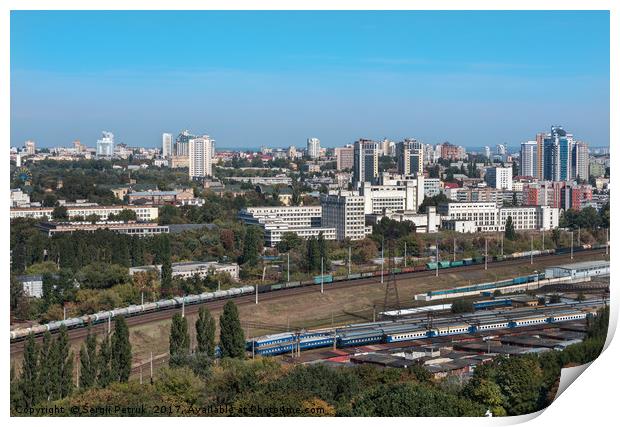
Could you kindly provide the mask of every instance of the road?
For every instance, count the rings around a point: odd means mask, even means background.
[[[273,301],[316,292],[320,285],[310,285],[302,287],[285,289],[259,294],[259,301]],[[129,327],[141,325],[168,319],[181,310],[180,308],[148,313],[138,316],[126,318]],[[344,289],[362,285],[377,283],[379,277],[370,277],[341,282],[336,282],[324,285],[324,291],[329,292],[332,288]],[[191,314],[197,312],[201,306],[205,306],[211,310],[222,308],[229,299],[224,299],[185,307],[185,314]],[[489,262],[488,267],[490,271],[512,265],[516,266],[530,264],[530,258],[498,262]],[[435,275],[435,271],[422,271],[399,274],[395,276],[398,283],[413,278],[430,277]],[[536,259],[557,259],[558,264],[577,262],[574,258],[571,262],[570,254],[537,256]],[[88,332],[87,327],[69,330],[69,338],[71,342],[84,339]],[[251,294],[232,298],[237,305],[255,304],[255,295]],[[11,357],[17,356],[23,352],[24,341],[11,342]],[[450,268],[451,273],[465,272],[483,268],[481,264]],[[103,323],[92,326],[92,332],[104,333],[108,327],[108,323]],[[575,254],[579,259],[579,254],[597,255],[605,253],[605,249],[597,249]],[[36,341],[41,341],[42,337],[37,337]]]

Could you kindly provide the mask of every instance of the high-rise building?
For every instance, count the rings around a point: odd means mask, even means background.
[[[85,147],[81,142],[80,140],[74,140],[72,144],[73,144],[74,150],[76,153],[80,153],[84,152],[85,148]]]
[[[423,144],[414,139],[408,138],[397,144],[397,158],[398,172],[403,175],[422,174],[424,169],[424,148]]]
[[[448,142],[444,142],[444,143],[440,145],[441,154],[441,158],[445,159],[456,160],[464,158],[466,155],[466,151],[464,147],[453,145]]]
[[[537,155],[537,166],[535,178],[540,179],[544,179],[544,140],[547,134],[543,132],[536,133]]]
[[[24,145],[24,150],[26,155],[34,155],[36,152],[36,146],[35,142],[31,140],[27,140]]]
[[[103,131],[101,139],[98,140],[96,144],[96,156],[103,156],[108,157],[113,155],[114,151],[114,136],[111,132]]]
[[[491,150],[489,146],[485,146],[484,149],[484,155],[487,159],[491,159]]]
[[[572,134],[568,134],[561,126],[551,126],[551,132],[544,139],[544,144],[543,157],[544,165],[543,169],[544,179],[554,181],[563,181],[570,180],[573,176],[571,171],[572,167],[572,147],[574,142]]]
[[[212,176],[212,162],[215,151],[214,140],[207,135],[195,138],[189,139],[189,172],[190,178],[200,178],[210,176]]]
[[[378,143],[371,140],[360,139],[354,143],[354,156],[353,179],[353,183],[359,187],[359,184],[363,182],[372,182],[379,174],[378,166],[379,154]]]
[[[292,160],[296,158],[297,156],[297,150],[295,146],[289,146],[289,148],[287,150],[287,157]]]
[[[526,141],[521,144],[520,159],[520,175],[534,177],[538,178],[538,146],[537,141]]]
[[[196,136],[191,134],[188,130],[183,130],[176,138],[174,154],[180,157],[185,157],[189,155],[189,142],[191,138],[196,138]]]
[[[371,227],[365,227],[364,201],[364,197],[352,192],[343,191],[337,193],[321,194],[322,219],[321,223],[323,227],[336,228],[336,239],[341,241],[347,238],[354,240],[359,240],[364,239],[366,235],[371,233]]]
[[[169,158],[172,154],[172,145],[173,135],[170,133],[163,133],[162,136],[162,157],[165,158]]]
[[[589,176],[589,149],[587,144],[581,141],[574,142],[572,157],[572,163],[573,179],[588,180]]]
[[[512,167],[491,167],[486,169],[485,180],[489,186],[497,189],[506,190],[512,190]]]
[[[395,154],[395,148],[396,146],[395,142],[390,140],[386,138],[384,138],[379,144],[378,142],[378,147],[380,152],[380,156],[394,156]]]
[[[311,138],[307,139],[307,154],[310,158],[315,159],[319,158],[320,156],[320,151],[321,149],[320,144],[320,140],[317,138]]]
[[[349,144],[344,147],[339,147],[335,148],[336,164],[336,169],[340,171],[348,169],[352,169],[354,165],[354,146]]]

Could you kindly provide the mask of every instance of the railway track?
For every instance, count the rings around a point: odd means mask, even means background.
[[[315,293],[321,284],[314,284],[301,287],[289,288],[259,294],[259,301],[274,301],[287,298],[292,296]],[[167,310],[153,312],[126,318],[129,328],[171,318],[176,313],[181,312],[181,307]],[[368,277],[345,281],[329,283],[324,286],[324,291],[327,292],[333,289],[345,289],[379,282],[377,277]],[[205,306],[211,310],[222,308],[229,299],[223,299],[185,307],[185,314],[191,314],[196,313],[200,307]],[[414,278],[430,277],[435,276],[435,271],[424,271],[401,273],[396,275],[396,282],[402,282]],[[489,262],[488,269],[492,270],[511,265],[515,266],[531,264],[529,258],[518,259],[498,262]],[[67,331],[71,342],[84,339],[87,335],[88,329],[83,327]],[[236,305],[255,304],[255,294],[232,297]],[[448,272],[453,273],[472,271],[483,268],[481,264],[470,265],[450,268]],[[25,341],[11,342],[10,351],[11,358],[22,353]],[[534,257],[538,260],[554,259],[570,261],[570,254],[551,254]],[[94,325],[90,328],[93,333],[104,333],[108,327],[108,322]],[[606,249],[594,249],[581,252],[590,255],[604,254]],[[42,336],[34,338],[38,342],[42,341]],[[440,270],[440,274],[445,274],[446,270]]]

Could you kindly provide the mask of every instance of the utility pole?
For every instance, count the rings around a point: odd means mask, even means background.
[[[142,364],[140,364],[139,379],[141,386],[143,383],[143,377],[142,368]]]
[[[153,381],[153,354],[151,350],[150,355],[150,376],[151,384]]]
[[[438,243],[438,239],[436,239],[436,277],[438,277],[439,269],[439,252]]]
[[[453,241],[453,261],[456,261],[456,239],[454,236]]]
[[[79,382],[80,368],[79,357],[77,353],[76,353],[75,357],[76,361],[75,360],[76,366],[76,388],[79,388]]]
[[[573,258],[573,242],[574,244],[573,240],[574,232],[572,231],[570,232],[571,236],[571,246],[570,257],[572,261]]]
[[[545,249],[545,233],[543,228],[542,233],[542,251],[546,250]]]
[[[351,275],[351,246],[349,246],[348,251],[348,275]]]
[[[376,307],[377,306],[373,305],[373,324],[376,320]]]
[[[488,268],[488,238],[485,237],[485,270],[489,269]]]
[[[405,241],[404,246],[404,267],[407,267],[407,244]]]
[[[218,292],[221,291],[221,282],[222,281],[218,280]]]
[[[323,257],[321,257],[321,292],[323,295],[324,291],[324,268]]]
[[[287,252],[287,282],[290,282],[290,252]]]
[[[581,244],[580,233],[580,226],[578,226],[578,246],[582,245]]]
[[[185,297],[183,297],[182,300],[182,318],[186,317],[185,316]]]
[[[606,255],[609,255],[609,229],[610,228],[606,229]]]
[[[109,316],[108,319],[108,335],[111,334],[111,316]]]
[[[144,292],[141,292],[141,305],[144,305]]]
[[[255,304],[258,304],[258,285],[255,285]]]
[[[530,259],[530,264],[533,265],[533,235],[531,235],[531,242]]]
[[[381,282],[383,285],[384,281],[384,240],[382,237],[381,259]]]
[[[63,320],[66,320],[66,307],[63,303]]]
[[[504,233],[500,233],[501,245],[501,255],[503,258],[504,254]]]

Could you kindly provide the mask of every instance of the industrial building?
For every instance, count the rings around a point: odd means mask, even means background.
[[[545,269],[545,278],[558,278],[562,277],[581,278],[608,275],[610,274],[610,261],[586,261],[582,262],[549,267]]]

